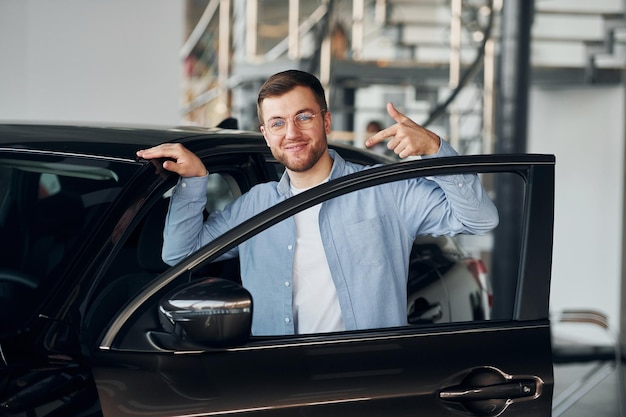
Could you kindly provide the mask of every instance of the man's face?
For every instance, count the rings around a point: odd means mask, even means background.
[[[327,150],[327,134],[330,133],[331,119],[330,113],[321,109],[310,89],[302,86],[298,86],[292,90],[280,96],[265,98],[261,104],[261,109],[263,120],[261,131],[274,157],[289,170],[296,172],[304,172],[313,168]],[[307,128],[299,128],[294,121],[297,116],[308,113],[314,116]],[[284,121],[286,125],[281,133],[273,133],[269,127],[277,121]]]

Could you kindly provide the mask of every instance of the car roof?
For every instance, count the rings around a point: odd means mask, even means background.
[[[176,126],[172,127],[156,126],[124,126],[57,124],[0,123],[0,149],[26,149],[47,152],[59,152],[135,160],[135,151],[168,142],[180,142],[192,150],[202,147],[206,148],[206,140],[214,141],[211,147],[235,149],[268,148],[260,132],[192,126]],[[349,160],[366,164],[385,163],[394,162],[390,159],[353,146],[339,143],[329,143],[330,147],[337,150]]]
[[[189,143],[199,140],[215,140],[215,146],[227,144],[232,147],[265,145],[261,133],[215,128],[204,128],[192,126],[160,127],[112,126],[64,125],[42,124],[0,124],[0,148],[9,148],[64,152],[78,154],[96,155],[120,158],[134,158],[136,150],[143,149],[167,142],[176,142]]]

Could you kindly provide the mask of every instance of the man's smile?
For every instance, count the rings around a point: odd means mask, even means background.
[[[307,142],[298,142],[296,143],[291,143],[284,147],[285,150],[291,152],[291,153],[295,153],[299,152],[303,150],[307,147]]]

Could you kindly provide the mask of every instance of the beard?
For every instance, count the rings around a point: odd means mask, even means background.
[[[326,151],[327,147],[326,141],[318,141],[314,142],[307,142],[309,147],[307,152],[300,155],[294,155],[288,152],[284,152],[280,149],[271,148],[272,155],[283,165],[289,170],[295,172],[304,172],[309,170],[314,167]]]

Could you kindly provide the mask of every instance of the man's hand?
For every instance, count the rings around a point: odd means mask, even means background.
[[[140,150],[136,152],[137,157],[149,160],[161,158],[166,159],[162,164],[164,169],[178,174],[183,177],[200,177],[206,175],[208,171],[200,159],[193,153],[180,144],[174,143],[166,143],[144,150]]]
[[[380,131],[365,141],[365,145],[369,148],[385,140],[389,139],[387,147],[395,153],[401,158],[405,158],[409,156],[414,156],[434,154],[439,150],[440,144],[440,138],[434,133],[421,126],[397,110],[392,103],[387,103],[387,112],[397,123]]]

